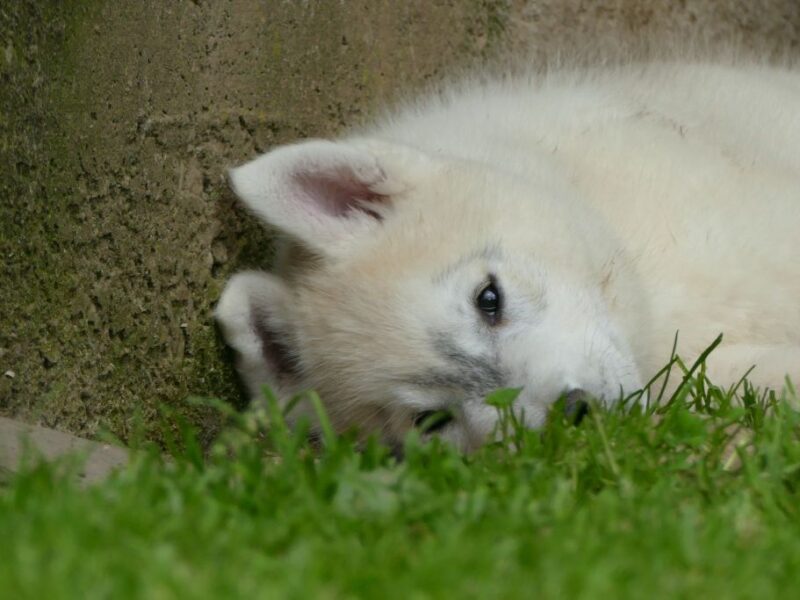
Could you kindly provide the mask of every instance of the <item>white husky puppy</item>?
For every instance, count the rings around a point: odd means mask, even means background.
[[[680,330],[678,354],[690,362],[721,332],[725,340],[708,361],[711,379],[722,386],[734,383],[754,364],[753,383],[781,388],[786,376],[800,377],[800,73],[762,65],[726,66],[701,63],[660,63],[465,83],[426,98],[361,131],[335,141],[312,140],[278,148],[230,172],[233,190],[252,212],[287,236],[275,274],[244,272],[231,278],[215,312],[227,341],[238,352],[240,373],[255,398],[266,383],[284,398],[304,389],[318,390],[336,427],[357,425],[395,440],[431,411],[445,410],[453,417],[437,426],[438,433],[469,450],[492,432],[497,414],[482,401],[496,387],[522,387],[517,403],[530,427],[542,424],[549,406],[562,394],[582,390],[609,403],[637,389],[667,361],[676,331]]]

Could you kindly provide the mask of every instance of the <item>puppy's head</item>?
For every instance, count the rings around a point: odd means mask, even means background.
[[[545,161],[524,177],[479,164],[428,155],[411,148],[374,140],[351,140],[342,142],[311,141],[278,149],[230,172],[233,189],[255,215],[280,230],[310,258],[303,268],[281,275],[251,272],[237,274],[228,284],[215,312],[228,342],[239,353],[239,371],[255,397],[265,383],[283,397],[309,388],[318,391],[336,427],[357,426],[395,441],[435,411],[449,415],[435,424],[436,433],[467,449],[479,445],[494,428],[497,412],[482,401],[495,388],[522,387],[516,407],[530,427],[543,424],[548,407],[561,395],[578,389],[610,403],[641,385],[624,333],[615,326],[613,303],[631,284],[619,268],[615,245],[598,218],[576,198],[563,177]]]

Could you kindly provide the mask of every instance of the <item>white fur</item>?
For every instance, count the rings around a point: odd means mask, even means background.
[[[717,384],[733,384],[754,363],[753,382],[780,388],[786,376],[800,377],[800,77],[796,71],[759,65],[728,66],[694,63],[666,63],[465,84],[425,99],[351,137],[334,142],[315,141],[279,148],[231,172],[232,187],[256,215],[290,236],[277,275],[249,273],[232,278],[216,310],[228,342],[241,354],[240,371],[255,397],[261,384],[276,385],[284,396],[309,387],[319,391],[338,427],[357,424],[397,440],[420,411],[447,408],[457,417],[441,434],[469,449],[491,432],[496,414],[481,402],[489,384],[524,388],[519,402],[531,427],[542,424],[548,406],[563,392],[578,387],[610,402],[637,389],[667,361],[676,331],[680,330],[679,354],[690,362],[721,332],[725,341],[708,363]],[[295,367],[281,375],[265,362],[253,319],[269,322],[261,329],[282,340]],[[491,327],[475,307],[475,297],[491,275],[497,278],[504,301],[501,322]]]

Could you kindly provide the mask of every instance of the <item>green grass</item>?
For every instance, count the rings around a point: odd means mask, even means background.
[[[168,461],[152,448],[138,451],[132,464],[103,483],[85,489],[74,483],[68,466],[30,462],[0,488],[0,590],[5,598],[404,598],[702,598],[795,597],[800,578],[800,414],[775,397],[761,397],[744,385],[734,395],[709,386],[700,369],[676,397],[656,410],[594,411],[577,427],[555,417],[540,433],[519,429],[507,405],[510,394],[495,396],[507,432],[504,439],[466,458],[439,442],[422,443],[416,433],[407,438],[403,463],[374,441],[358,451],[352,439],[327,433],[316,450],[305,441],[304,431],[289,432],[275,409],[266,415],[230,415],[231,427],[209,453],[203,453],[191,428],[183,427]],[[750,440],[735,449],[737,439]]]

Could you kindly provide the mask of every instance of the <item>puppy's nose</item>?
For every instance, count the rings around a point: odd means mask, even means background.
[[[589,395],[582,389],[576,388],[568,392],[564,398],[564,413],[568,420],[577,426],[589,412]]]

